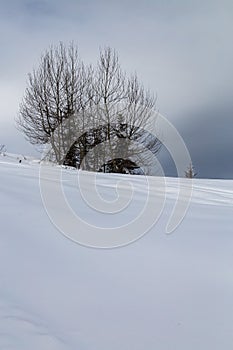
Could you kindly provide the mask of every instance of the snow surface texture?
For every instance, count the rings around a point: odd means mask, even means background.
[[[34,162],[23,159],[21,164],[13,157],[0,157],[1,230],[0,237],[0,350],[7,350],[152,350],[218,350],[233,349],[233,180],[194,180],[194,191],[188,212],[179,227],[170,235],[165,235],[165,228],[176,198],[177,186],[177,179],[171,178],[166,179],[166,203],[161,216],[153,228],[144,237],[129,245],[121,248],[105,250],[84,247],[69,240],[57,230],[50,220],[42,203],[39,184],[39,165]],[[86,205],[77,189],[77,172],[65,168],[63,186],[66,194],[71,204],[83,218],[93,224],[114,225],[114,215],[104,214],[100,217]],[[113,183],[119,180],[119,175],[99,174],[99,193],[105,197],[116,195]],[[137,190],[144,177],[131,176],[130,180],[137,187],[133,205],[129,205],[127,215],[121,217],[122,223],[139,207],[144,198],[144,192]],[[86,189],[88,190],[90,176],[86,175]],[[61,171],[55,167],[51,167],[51,172]],[[122,180],[130,178],[122,175]]]

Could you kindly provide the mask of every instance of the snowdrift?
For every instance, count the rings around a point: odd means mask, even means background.
[[[170,235],[165,235],[165,227],[177,196],[177,179],[166,178],[166,202],[160,217],[155,225],[140,239],[124,247],[113,249],[95,249],[82,246],[68,239],[54,226],[46,212],[41,199],[39,181],[39,164],[32,159],[24,159],[19,163],[17,157],[0,157],[0,194],[1,198],[0,225],[0,349],[23,350],[130,350],[162,350],[231,349],[233,345],[233,214],[233,180],[194,180],[193,193],[188,211],[178,228]],[[93,225],[114,225],[114,215],[96,213],[88,207],[77,188],[77,171],[63,169],[63,186],[70,203],[79,214]],[[135,184],[136,192],[132,204],[122,211],[122,225],[135,214],[145,198],[142,176],[122,176],[121,180]],[[98,174],[99,183],[98,190],[103,197],[110,199],[116,196],[114,183],[119,180],[119,175]],[[87,173],[83,186],[88,192],[90,177]],[[47,167],[50,174],[61,170],[56,167]],[[188,180],[183,179],[184,186]]]

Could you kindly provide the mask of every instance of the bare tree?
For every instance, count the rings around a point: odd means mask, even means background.
[[[0,154],[4,155],[6,151],[6,146],[4,144],[0,144]]]
[[[150,159],[146,156],[145,149],[150,151],[154,155],[160,150],[160,142],[147,132],[150,123],[154,123],[155,99],[140,83],[136,74],[128,78],[120,67],[118,56],[115,51],[108,47],[101,50],[96,68],[84,65],[79,59],[77,47],[71,43],[67,48],[62,42],[56,47],[52,47],[43,54],[38,68],[28,75],[28,84],[19,111],[17,121],[18,127],[32,144],[45,144],[49,143],[52,147],[52,158],[58,163],[64,163],[75,166],[76,164],[90,170],[98,170],[103,164],[112,159],[125,158],[135,162],[148,163]]]
[[[192,164],[190,164],[185,172],[185,177],[188,178],[192,178],[196,177],[197,173],[196,173]]]
[[[67,49],[62,42],[58,47],[52,47],[43,54],[38,68],[28,75],[28,79],[27,86],[24,97],[20,106],[17,122],[18,127],[32,144],[44,144],[51,143],[57,163],[60,161],[61,148],[65,139],[65,133],[74,128],[70,124],[70,130],[64,130],[62,122],[81,109],[87,103],[86,98],[88,98],[85,89],[88,82],[84,66],[79,60],[77,48],[72,43]],[[53,134],[56,129],[56,139],[53,138]]]
[[[94,105],[96,106],[95,115],[97,119],[97,127],[100,131],[96,133],[97,137],[93,142],[94,147],[101,141],[105,141],[101,147],[98,147],[98,154],[95,155],[95,161],[98,157],[99,162],[95,162],[95,171],[101,165],[112,159],[124,158],[125,159],[131,159],[142,164],[148,163],[148,153],[146,156],[145,149],[150,150],[154,157],[158,152],[161,145],[158,139],[154,137],[148,137],[148,133],[144,129],[149,128],[149,124],[154,121],[156,100],[150,92],[145,90],[142,84],[140,84],[136,74],[128,78],[122,70],[120,66],[118,57],[115,51],[108,47],[100,51],[100,55],[95,76],[93,82],[93,91]],[[102,138],[99,137],[101,132]]]

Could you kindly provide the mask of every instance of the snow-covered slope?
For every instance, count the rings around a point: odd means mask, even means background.
[[[166,179],[166,203],[161,216],[155,226],[144,237],[129,245],[121,248],[105,250],[84,247],[68,239],[57,230],[50,220],[42,203],[39,184],[39,165],[32,161],[13,162],[5,157],[0,157],[0,196],[1,200],[0,223],[0,350],[7,350],[152,350],[206,350],[233,349],[233,180],[194,180],[193,194],[189,209],[184,219],[177,229],[170,235],[165,235],[165,228],[176,198],[177,188],[177,179]],[[63,185],[70,202],[78,210],[84,219],[93,223],[108,225],[114,219],[114,215],[104,214],[99,218],[86,204],[77,190],[77,172],[65,169]],[[135,201],[128,209],[126,217],[122,216],[123,222],[129,216],[134,214],[146,195],[143,191],[143,177],[131,176],[130,180],[136,187]],[[114,181],[119,180],[119,175],[111,175],[99,174],[99,192],[106,197],[115,195]],[[86,175],[83,185],[88,191],[90,176]],[[54,167],[47,170],[55,173],[61,169]],[[189,180],[182,180],[185,187]],[[126,175],[121,180],[129,179]]]

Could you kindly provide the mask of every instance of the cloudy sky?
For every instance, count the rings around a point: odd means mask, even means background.
[[[14,120],[18,111],[18,106],[25,90],[27,75],[38,63],[41,53],[51,44],[56,44],[60,41],[77,43],[81,58],[87,63],[95,63],[98,55],[99,47],[110,46],[117,50],[122,66],[128,73],[136,71],[143,84],[158,95],[157,108],[180,132],[190,151],[194,165],[200,177],[233,178],[233,47],[232,43],[233,31],[233,0],[150,0],[121,0],[115,1],[95,0],[14,0],[8,1],[0,0],[0,29],[1,33],[0,78],[0,144],[6,144],[8,152],[31,154],[35,154],[35,150],[14,127]]]

